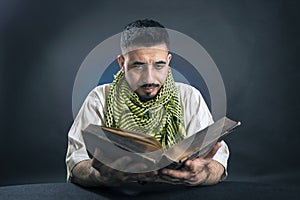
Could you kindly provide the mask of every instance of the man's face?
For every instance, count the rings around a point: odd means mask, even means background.
[[[171,59],[171,55],[168,52],[167,48],[165,44],[162,44],[149,47],[140,47],[127,53],[122,56],[119,56],[118,59],[119,64],[131,89],[136,92],[142,101],[146,101],[154,98],[164,83],[168,75],[169,63]]]

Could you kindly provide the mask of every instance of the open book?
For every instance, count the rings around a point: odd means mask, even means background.
[[[140,161],[149,163],[147,165],[153,165],[153,168],[161,168],[165,167],[173,169],[179,169],[186,160],[204,156],[212,149],[217,142],[222,140],[242,123],[236,122],[226,117],[223,117],[208,127],[186,138],[180,142],[167,149],[163,149],[159,141],[152,137],[146,134],[101,126],[90,124],[87,128],[83,130],[83,137],[87,150],[93,157],[97,149],[108,155],[113,159],[117,159],[125,154],[132,155],[137,158],[140,158]]]

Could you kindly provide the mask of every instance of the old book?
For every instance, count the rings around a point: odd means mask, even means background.
[[[144,133],[135,132],[101,126],[90,124],[87,128],[83,130],[83,138],[87,149],[90,154],[94,156],[96,149],[98,149],[105,154],[111,157],[112,160],[125,155],[130,155],[135,157],[138,161],[146,162],[154,168],[161,168],[165,167],[175,169],[179,169],[186,160],[204,156],[212,149],[217,142],[222,140],[236,128],[241,124],[241,122],[237,122],[225,117],[223,117],[211,125],[187,138],[167,149],[163,149],[159,141],[152,137]]]

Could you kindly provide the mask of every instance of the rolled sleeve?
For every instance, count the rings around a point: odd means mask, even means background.
[[[224,169],[224,172],[221,178],[221,181],[225,179],[228,175],[227,167],[229,155],[229,150],[227,144],[223,141],[221,141],[221,146],[216,153],[213,158],[213,160],[217,161],[218,162],[222,165],[223,165]]]
[[[68,147],[66,156],[67,176],[67,180],[69,183],[72,176],[72,170],[79,162],[90,159],[89,155],[86,149],[82,135],[82,131],[90,124],[104,125],[104,115],[105,109],[104,105],[105,99],[105,94],[108,88],[104,86],[99,86],[92,91],[87,97],[84,102],[75,119],[69,131],[68,136]]]
[[[199,91],[193,87],[182,83],[177,83],[178,93],[184,110],[184,114],[185,128],[187,133],[187,137],[191,136],[197,132],[203,130],[214,122],[211,114],[204,99]],[[222,164],[225,170],[222,179],[223,181],[227,176],[227,164],[229,156],[229,150],[227,144],[222,140],[221,146],[216,153],[212,159]]]

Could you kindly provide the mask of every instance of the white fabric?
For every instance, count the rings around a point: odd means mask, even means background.
[[[97,87],[91,91],[85,100],[68,134],[68,148],[66,157],[67,173],[67,180],[70,181],[71,173],[74,166],[78,163],[84,160],[90,159],[86,150],[83,140],[81,130],[85,129],[90,124],[105,125],[105,107],[106,97],[108,96],[110,88],[110,84],[106,84]],[[191,86],[186,84],[176,82],[176,86],[178,90],[179,99],[182,105],[184,113],[184,125],[186,130],[187,136],[189,136],[213,123],[213,120],[209,110],[202,96],[198,90]],[[229,152],[226,142],[222,141],[222,145],[213,158],[220,163],[227,169],[227,163]],[[227,170],[226,171],[225,175],[227,175]]]

